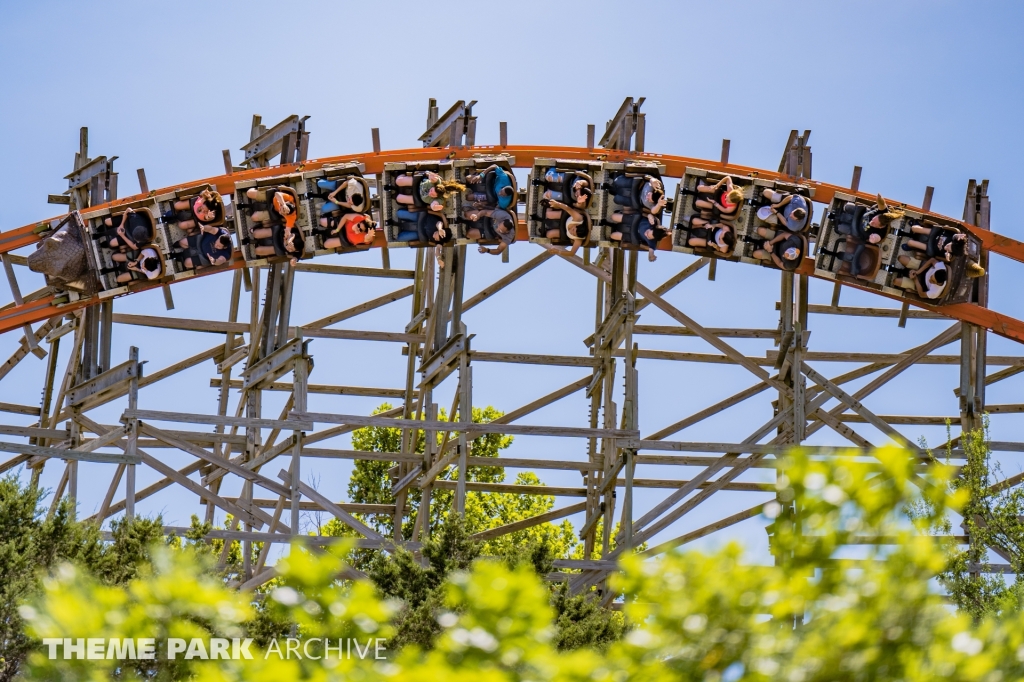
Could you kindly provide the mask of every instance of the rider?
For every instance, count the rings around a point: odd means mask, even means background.
[[[212,232],[205,228],[201,231],[187,236],[179,241],[177,245],[181,248],[173,254],[175,259],[182,263],[185,268],[191,269],[202,266],[211,266],[222,265],[230,260],[232,251],[232,244],[230,234],[223,228],[211,228]]]
[[[180,229],[187,231],[199,227],[222,223],[224,215],[224,204],[220,193],[204,188],[200,194],[190,198],[177,200],[172,205],[172,210],[160,216],[164,223],[176,223]]]
[[[783,194],[770,189],[766,189],[762,192],[764,197],[771,202],[771,216],[766,222],[779,225],[790,232],[800,232],[807,226],[810,206],[807,199],[799,194]]]

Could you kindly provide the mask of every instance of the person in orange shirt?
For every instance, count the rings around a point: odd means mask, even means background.
[[[336,218],[327,219],[327,226],[330,230],[325,233],[324,247],[330,249],[341,248],[345,246],[357,247],[372,244],[376,233],[373,221],[364,214],[358,213],[349,213]]]

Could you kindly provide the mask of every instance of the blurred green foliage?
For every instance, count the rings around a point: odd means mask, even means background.
[[[994,682],[1024,678],[1024,615],[1011,609],[974,615],[953,610],[933,580],[947,569],[948,543],[928,533],[967,505],[968,489],[953,483],[955,469],[936,463],[922,470],[915,457],[897,449],[882,449],[871,463],[851,456],[819,460],[809,452],[794,452],[781,463],[777,482],[778,503],[766,504],[776,565],[752,565],[734,543],[711,552],[677,550],[651,560],[627,553],[611,583],[623,596],[622,609],[632,628],[619,640],[566,651],[560,646],[550,588],[541,581],[531,561],[475,559],[440,533],[432,550],[448,569],[419,565],[419,578],[444,591],[434,615],[439,632],[432,650],[412,644],[379,660],[352,658],[313,660],[253,648],[253,660],[176,661],[146,679],[263,680],[525,681],[530,680],[674,680],[929,681],[941,679]],[[20,609],[31,637],[90,637],[239,636],[253,616],[248,597],[230,589],[204,566],[201,553],[158,549],[125,588],[112,586],[70,564],[62,564],[43,581],[42,591]],[[314,553],[295,546],[277,565],[279,577],[265,599],[275,618],[293,623],[297,637],[358,638],[362,642],[393,637],[403,604],[382,597],[372,582],[341,580],[349,546]],[[137,679],[137,672],[114,661],[49,660],[41,647],[28,657],[26,680],[76,680]],[[409,579],[400,570],[391,577],[396,582]]]

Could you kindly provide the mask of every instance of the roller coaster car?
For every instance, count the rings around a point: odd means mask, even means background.
[[[815,269],[824,276],[836,279],[855,282],[861,285],[866,284],[878,289],[888,288],[890,274],[888,270],[896,260],[898,250],[896,233],[904,219],[893,220],[886,234],[876,245],[859,238],[856,230],[849,227],[850,220],[860,221],[866,211],[875,206],[874,202],[837,192],[822,223],[816,243]],[[893,293],[905,293],[901,289]]]
[[[456,222],[456,237],[459,244],[477,243],[484,245],[497,244],[501,241],[496,233],[494,220],[491,216],[480,217],[475,221],[470,220],[470,216],[476,211],[506,211],[514,222],[518,223],[519,188],[512,168],[516,158],[506,155],[479,155],[469,159],[456,160],[454,164],[456,181],[467,187],[461,203],[461,214]],[[504,172],[504,176],[510,184],[511,196],[506,192],[499,198],[496,183],[500,180],[497,170],[487,170],[496,165]],[[469,238],[468,231],[472,229],[478,230],[482,236],[478,239]],[[479,181],[471,182],[477,175],[483,174]]]
[[[163,243],[169,245],[169,251],[165,254],[168,273],[175,280],[193,277],[196,272],[196,267],[204,267],[210,264],[198,248],[189,248],[189,255],[193,262],[193,268],[187,268],[181,258],[174,258],[173,254],[180,249],[179,243],[184,239],[196,244],[199,237],[196,233],[203,225],[214,227],[223,227],[231,234],[234,230],[233,224],[228,222],[233,216],[233,205],[229,204],[221,196],[221,207],[214,220],[201,224],[191,207],[194,200],[204,191],[216,192],[215,186],[204,183],[199,185],[184,187],[155,197],[158,213],[161,217],[157,226],[157,231]],[[188,201],[190,205],[189,212],[197,227],[189,230],[182,229],[178,218],[185,212],[175,210],[175,204],[182,201]]]
[[[598,203],[601,214],[598,233],[600,247],[636,248],[638,241],[635,230],[654,226],[645,217],[651,214],[651,208],[657,207],[653,214],[656,226],[661,226],[666,201],[660,200],[667,195],[662,177],[665,167],[656,163],[643,161],[632,161],[623,163],[602,163],[603,181],[598,190]],[[623,236],[622,240],[612,239],[611,234],[619,231]],[[649,193],[645,205],[644,193]]]
[[[600,224],[603,213],[600,203],[602,194],[599,190],[604,179],[603,164],[599,162],[538,158],[529,176],[527,199],[527,222],[531,242],[544,244],[571,245],[572,241],[566,233],[567,216],[564,211],[558,219],[546,219],[547,206],[544,195],[550,191],[555,197],[563,200],[570,196],[581,196],[576,190],[578,181],[584,182],[577,186],[586,190],[589,196],[578,210],[583,214],[589,232],[583,246],[597,245],[599,238],[594,227]],[[559,231],[558,237],[547,236],[555,230]]]
[[[446,237],[441,243],[450,243],[453,237],[451,228],[457,221],[461,208],[461,195],[457,192],[449,193],[439,199],[445,205],[439,213],[429,211],[429,205],[422,200],[419,190],[422,181],[426,179],[427,172],[436,173],[445,183],[455,181],[455,170],[452,161],[399,162],[385,163],[382,179],[383,187],[379,188],[381,224],[385,231],[388,245],[416,247],[432,246],[436,244],[432,237],[434,224],[439,220],[443,223]],[[397,179],[404,174],[413,178],[412,185],[398,185]],[[415,239],[399,239],[400,233],[419,232]],[[413,214],[417,220],[413,221],[401,219],[407,212]],[[411,203],[399,202],[398,195],[408,196]]]
[[[306,193],[306,181],[300,173],[235,182],[234,199],[235,227],[240,249],[247,264],[254,266],[310,256],[315,248],[308,205],[299,198]],[[293,206],[296,217],[292,227],[300,230],[302,242],[299,248],[288,252],[285,247],[287,220],[275,207],[275,201],[282,201]],[[267,221],[254,221],[252,215],[265,212],[269,215]],[[271,229],[270,237],[256,237],[255,230]],[[251,197],[250,192],[259,196]],[[266,251],[262,255],[259,250]],[[276,197],[279,193],[284,196]]]
[[[169,246],[164,235],[157,228],[157,221],[154,214],[158,207],[153,197],[142,199],[92,211],[86,210],[81,212],[87,256],[90,260],[90,266],[100,282],[100,298],[108,298],[126,293],[145,282],[134,277],[131,282],[118,282],[116,277],[124,272],[123,262],[115,262],[113,254],[121,252],[121,248],[111,248],[110,240],[118,236],[116,230],[123,226],[137,248],[128,250],[125,255],[132,261],[145,249],[151,249],[156,252],[161,262],[161,274],[153,280],[143,279],[147,282],[160,281],[170,275],[166,265]]]
[[[890,294],[933,305],[970,301],[973,290],[973,281],[967,276],[968,262],[978,263],[981,256],[981,241],[968,233],[964,254],[947,263],[948,281],[942,294],[936,299],[924,299],[915,291],[899,285],[908,272],[899,261],[899,255],[920,256],[916,251],[902,251],[901,245],[914,238],[911,226],[917,224],[945,227],[953,231],[962,231],[958,223],[934,215],[901,208],[904,217],[892,220],[884,238],[876,244],[869,244],[852,235],[848,225],[851,216],[856,220],[876,204],[872,201],[837,192],[822,222],[818,238],[815,265],[816,273],[821,276],[851,282]],[[845,218],[840,232],[840,216]]]
[[[302,198],[311,222],[316,255],[353,252],[368,249],[371,245],[363,240],[350,239],[345,229],[334,230],[347,219],[356,216],[364,216],[363,224],[372,223],[372,201],[369,182],[363,177],[365,166],[360,163],[351,162],[326,166],[318,170],[302,173],[305,183],[305,191]],[[340,188],[339,196],[351,206],[342,206],[330,201],[329,196]],[[326,242],[336,238],[340,244],[332,248],[326,246]]]
[[[714,257],[727,260],[763,263],[763,261],[743,257],[747,240],[756,235],[753,231],[755,197],[765,188],[774,184],[749,177],[730,176],[721,172],[697,168],[687,168],[676,189],[673,207],[673,251]],[[696,206],[697,199],[717,201],[722,192],[699,192],[698,187],[712,187],[727,177],[731,177],[733,187],[742,191],[743,201],[734,217],[723,219],[717,208],[709,211]],[[710,244],[714,239],[715,235],[724,226],[731,231],[734,242],[730,251],[725,252],[710,246],[694,246],[690,244],[691,239],[702,239]],[[693,226],[693,219],[703,217],[707,225],[715,227]]]

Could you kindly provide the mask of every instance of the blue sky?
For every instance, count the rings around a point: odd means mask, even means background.
[[[854,164],[864,167],[861,189],[918,204],[927,184],[936,187],[932,209],[959,218],[967,179],[990,178],[993,229],[1024,240],[1014,208],[1022,184],[1024,51],[1019,37],[1024,5],[1008,2],[714,2],[580,2],[436,3],[427,14],[422,3],[128,3],[6,3],[0,30],[0,128],[8,161],[0,167],[0,230],[59,213],[45,198],[65,189],[81,125],[90,126],[90,155],[117,155],[122,197],[137,191],[134,169],[145,168],[151,188],[222,173],[221,149],[231,149],[237,164],[253,112],[270,125],[291,113],[310,115],[311,158],[369,150],[371,127],[380,127],[383,148],[413,147],[424,126],[427,97],[444,109],[456,99],[477,99],[478,142],[497,142],[499,121],[508,121],[510,143],[583,145],[588,122],[602,126],[626,96],[646,97],[648,151],[717,159],[723,138],[731,138],[733,162],[773,169],[791,128],[811,129],[815,179],[847,184]],[[593,324],[593,278],[557,260],[549,263],[465,317],[479,350],[581,355]],[[751,266],[720,264],[716,283],[698,274],[668,298],[704,326],[775,327],[778,275]],[[722,365],[686,365],[653,360],[640,362],[641,431],[648,434],[755,382],[744,369]],[[891,319],[811,317],[811,350],[904,350],[937,334],[947,323],[914,320],[903,330]],[[404,371],[399,344],[347,344],[317,340],[313,382],[399,387]],[[879,414],[956,415],[956,368],[925,364],[866,401]],[[583,376],[582,370],[481,364],[474,369],[475,403],[510,410]],[[405,285],[400,281],[309,276],[301,279],[292,319],[302,323]],[[117,301],[115,311],[215,319],[226,317],[230,276],[174,285],[176,311],[165,313],[158,291]],[[121,327],[115,337],[114,358],[136,344],[153,370],[214,345],[223,337]],[[209,363],[141,396],[143,408],[215,411]],[[771,416],[766,398],[707,421],[674,437],[694,441],[739,441]],[[1021,319],[1024,315],[1019,289],[1024,266],[1000,258],[993,261],[991,307]],[[473,253],[469,261],[467,295],[538,254],[538,247],[518,243],[509,264]],[[0,401],[37,404],[44,362],[29,358],[0,385]],[[662,537],[672,537],[746,507],[761,497],[731,493],[706,503]],[[583,459],[582,441],[520,437],[510,455]],[[190,493],[170,491],[139,506],[146,513],[163,512],[168,523],[184,523],[198,506]],[[526,422],[582,426],[588,414],[580,394],[529,417]],[[352,329],[401,330],[409,317],[407,300],[350,321]],[[82,512],[92,513],[106,489],[110,468],[82,466]],[[690,256],[666,253],[654,264],[642,263],[640,280],[653,287],[690,263]],[[334,498],[344,491],[348,467],[323,461],[308,468]],[[366,413],[376,400],[312,398],[311,410]],[[644,349],[710,351],[698,340],[640,336]],[[989,403],[1021,403],[1017,379],[990,388]],[[1020,418],[1009,415],[993,419],[994,438],[1021,438]],[[732,532],[763,551],[764,535],[756,518]],[[843,291],[844,305],[891,305],[870,295]],[[696,472],[679,469],[639,472],[644,478],[684,478]],[[654,505],[663,491],[639,491],[637,514]],[[832,286],[813,281],[811,302],[828,303]],[[379,265],[378,252],[337,259],[339,263]],[[543,473],[549,484],[578,485],[578,475]],[[900,428],[907,436],[940,439],[940,429]],[[760,356],[771,344],[736,340],[734,346]],[[1017,354],[1016,344],[993,338],[990,353]],[[394,267],[410,267],[412,254],[398,249],[391,255]],[[853,368],[847,363],[817,363],[827,376]],[[666,316],[648,308],[642,324],[670,324]],[[38,278],[19,269],[23,291],[42,286]],[[18,339],[0,336],[0,359],[8,356]],[[279,410],[281,395],[265,398],[266,415]],[[60,468],[49,465],[43,483],[55,486]],[[859,424],[855,429],[880,444],[883,436]],[[825,429],[813,442],[841,444]],[[157,452],[180,467],[191,458]],[[122,409],[113,407],[100,415],[112,424]],[[1008,475],[1021,470],[1015,460],[1005,460]],[[451,385],[437,399],[449,405]]]

